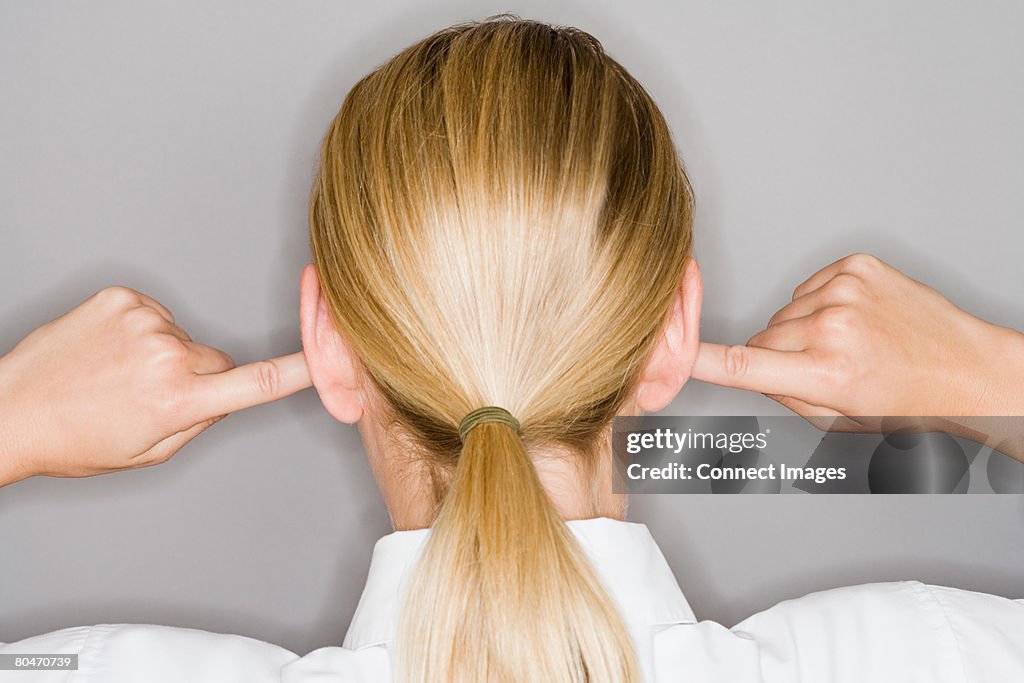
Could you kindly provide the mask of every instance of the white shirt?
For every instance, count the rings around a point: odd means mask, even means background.
[[[1024,601],[909,581],[868,584],[822,591],[778,604],[728,629],[711,621],[697,621],[662,554],[645,525],[602,518],[568,523],[624,616],[647,682],[811,683],[926,682],[930,683],[1024,682]],[[379,540],[374,549],[367,583],[342,647],[324,647],[301,657],[281,647],[246,637],[155,625],[103,625],[74,627],[0,646],[0,654],[78,653],[78,671],[22,672],[0,671],[0,682],[125,683],[184,681],[190,683],[361,683],[391,681],[390,648],[403,589],[429,530],[395,532]]]

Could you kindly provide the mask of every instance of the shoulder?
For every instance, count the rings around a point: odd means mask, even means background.
[[[677,670],[680,665],[705,675],[707,680],[752,681],[760,683],[829,681],[833,683],[861,683],[865,681],[915,681],[962,683],[966,680],[1024,680],[1024,602],[987,594],[908,581],[864,584],[820,591],[779,603],[750,617],[730,629],[709,621],[675,626],[660,634],[656,646],[660,669]]]
[[[195,629],[139,624],[101,624],[68,628],[0,645],[0,654],[73,654],[78,656],[78,670],[39,672],[31,680],[40,682],[59,681],[125,683],[143,680],[153,683],[188,681],[192,683],[243,683],[279,682],[281,667],[298,657],[286,649],[256,639]],[[8,676],[23,676],[21,672],[6,672]],[[5,681],[4,672],[0,672],[0,681]]]
[[[380,645],[353,650],[337,647],[324,647],[301,657],[284,648],[252,638],[197,629],[141,624],[100,624],[67,628],[0,645],[0,654],[78,654],[78,669],[74,671],[37,671],[30,679],[22,672],[0,672],[0,683],[30,680],[34,683],[136,683],[141,680],[150,683],[359,683],[389,680],[390,666],[387,650]]]
[[[851,680],[961,681],[965,680],[1024,680],[1024,604],[1003,597],[909,581],[857,585],[817,592],[780,603],[739,623],[731,631],[762,643],[761,652],[762,669],[779,673],[796,668],[802,672],[846,671]]]
[[[733,630],[737,632],[774,628],[838,631],[852,631],[870,624],[872,633],[908,627],[923,635],[946,637],[951,629],[960,630],[965,623],[982,622],[997,628],[1015,631],[1024,627],[1024,602],[990,594],[927,584],[917,581],[898,581],[894,582],[861,584],[814,592],[799,598],[784,601],[741,622]]]

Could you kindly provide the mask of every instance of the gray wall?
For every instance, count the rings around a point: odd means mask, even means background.
[[[651,90],[670,121],[699,196],[696,250],[707,278],[703,337],[716,341],[743,342],[786,302],[793,287],[817,268],[849,251],[868,250],[945,292],[956,303],[996,323],[1021,327],[1024,241],[1024,2],[895,2],[661,2],[454,2],[430,9],[417,2],[52,2],[7,0],[0,13],[0,350],[105,285],[120,283],[145,291],[170,307],[194,338],[227,350],[239,363],[299,349],[297,279],[306,258],[305,204],[319,138],[354,80],[410,42],[449,23],[505,10],[588,29]],[[35,479],[0,490],[0,642],[75,624],[124,621],[173,624],[248,634],[301,652],[342,639],[364,579],[372,542],[390,529],[354,429],[336,424],[309,390],[289,400],[230,416],[164,466],[83,480]],[[911,577],[1024,598],[1024,497],[648,497],[634,500],[630,516],[651,526],[699,616],[731,623],[778,600],[841,584]],[[764,397],[692,382],[666,413],[775,414],[783,410]]]

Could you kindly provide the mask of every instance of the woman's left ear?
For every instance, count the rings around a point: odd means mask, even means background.
[[[309,263],[302,271],[300,289],[300,314],[303,349],[310,376],[324,406],[333,417],[342,422],[352,424],[358,422],[363,413],[362,398],[362,386],[357,361],[350,348],[335,327],[326,302],[322,294],[315,266]]]
[[[660,411],[670,404],[692,373],[699,345],[699,324],[702,301],[702,280],[700,268],[695,258],[691,257],[687,263],[679,286],[676,291],[660,337],[642,374],[635,396],[636,407],[646,413]]]

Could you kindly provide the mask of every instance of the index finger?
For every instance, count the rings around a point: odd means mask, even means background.
[[[218,373],[197,375],[195,403],[201,415],[200,420],[226,414],[283,398],[312,385],[303,351],[288,355],[247,364]]]
[[[757,347],[738,345],[730,346],[701,342],[691,377],[703,381],[762,393],[801,398],[811,397],[816,384],[813,374],[813,365],[810,357],[805,351],[779,351]]]

